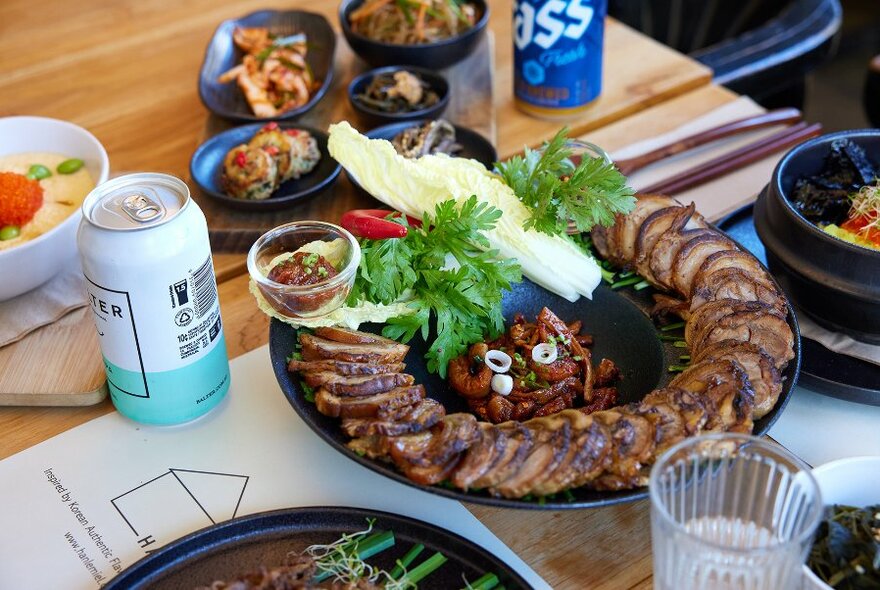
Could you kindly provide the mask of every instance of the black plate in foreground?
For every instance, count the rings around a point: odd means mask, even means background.
[[[594,365],[604,358],[612,359],[622,371],[623,380],[618,384],[621,404],[638,401],[655,388],[665,385],[672,377],[666,368],[672,364],[680,364],[678,357],[686,351],[658,338],[658,331],[647,315],[652,305],[651,289],[636,291],[631,288],[616,291],[603,284],[596,290],[592,301],[585,298],[570,302],[525,279],[506,294],[503,304],[504,316],[509,324],[517,311],[532,319],[545,305],[565,321],[583,320],[583,332],[594,337],[593,353]],[[305,400],[298,378],[287,371],[286,359],[294,350],[296,331],[288,325],[274,319],[270,326],[270,359],[282,390],[300,417],[320,436],[342,453],[374,471],[408,485],[462,501],[511,508],[556,510],[595,507],[640,499],[647,496],[647,488],[613,492],[595,491],[583,488],[571,490],[572,498],[565,498],[563,494],[540,500],[523,500],[496,498],[483,491],[464,492],[439,486],[423,486],[413,483],[391,465],[359,456],[344,446],[348,439],[341,430],[339,420],[319,414],[314,404]],[[468,410],[466,403],[437,375],[427,373],[424,358],[428,345],[417,336],[406,358],[407,372],[415,376],[416,383],[424,384],[429,396],[441,402],[449,413]],[[786,405],[798,368],[799,348],[795,358],[784,373],[785,380],[780,398],[773,410],[755,423],[755,434],[764,434]],[[362,330],[381,333],[381,325],[365,324]],[[796,335],[797,327],[790,314],[789,322]]]
[[[527,582],[502,561],[481,547],[454,533],[418,520],[382,512],[340,507],[310,507],[266,512],[238,518],[206,528],[175,541],[129,567],[103,587],[107,590],[190,590],[198,586],[208,586],[215,580],[228,580],[245,573],[258,570],[261,565],[270,566],[282,565],[288,552],[299,552],[313,544],[333,542],[343,535],[367,529],[367,518],[375,518],[374,530],[392,530],[395,537],[395,545],[370,559],[369,563],[390,571],[401,557],[415,544],[421,543],[426,547],[415,562],[419,563],[439,551],[449,559],[446,563],[418,584],[420,588],[431,589],[461,588],[464,584],[462,576],[472,583],[485,573],[495,573],[507,588],[530,588]]]
[[[832,351],[815,341],[806,338],[802,339],[802,351],[801,384],[819,393],[852,402],[880,406],[880,367],[871,363]],[[720,222],[718,226],[754,254],[762,263],[766,264],[765,248],[756,233],[753,218],[753,205],[748,205],[730,215]]]
[[[305,113],[317,104],[328,90],[332,81],[336,35],[327,20],[321,15],[304,11],[290,10],[286,11],[262,10],[237,19],[226,20],[219,25],[207,47],[199,76],[199,95],[206,108],[219,116],[236,121],[267,121],[271,119],[290,119]],[[272,34],[283,37],[301,33],[306,33],[308,46],[306,61],[314,76],[321,84],[306,104],[269,118],[255,116],[237,82],[222,83],[217,80],[219,76],[241,62],[244,54],[233,42],[233,31],[238,27],[267,27]]]
[[[243,143],[247,143],[265,123],[234,127],[211,138],[198,147],[191,158],[190,175],[202,191],[216,201],[236,209],[252,211],[269,211],[282,209],[304,201],[330,186],[338,177],[341,167],[330,155],[327,147],[328,137],[324,132],[292,122],[278,121],[280,129],[295,129],[309,132],[316,140],[322,158],[313,170],[297,179],[292,179],[282,183],[269,198],[261,200],[251,200],[234,198],[225,193],[221,183],[221,177],[224,159],[229,150]]]

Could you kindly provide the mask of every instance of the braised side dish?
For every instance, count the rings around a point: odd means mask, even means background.
[[[373,77],[363,93],[354,96],[355,100],[368,107],[386,113],[406,113],[421,110],[434,105],[439,101],[439,96],[418,74],[403,70],[399,70],[392,73],[382,73]]]
[[[373,40],[385,43],[405,45],[430,43],[456,36],[472,28],[481,17],[474,4],[457,0],[367,0],[350,14],[349,19],[352,31]]]
[[[462,146],[456,142],[456,134],[455,127],[443,118],[419,126],[415,126],[406,129],[392,138],[391,143],[399,154],[407,158],[418,158],[424,155],[440,153],[455,156],[461,152]]]
[[[259,117],[270,118],[305,105],[320,86],[320,81],[316,80],[306,60],[307,50],[307,36],[302,33],[281,37],[272,33],[265,27],[236,27],[233,33],[233,40],[236,46],[244,52],[242,62],[219,76],[218,82],[225,83],[236,81],[254,114]]]
[[[807,561],[808,565],[819,578],[833,588],[847,590],[857,590],[880,587],[880,504],[863,508],[842,505],[826,506],[825,518],[819,526],[818,532]]]
[[[791,196],[792,205],[806,218],[833,236],[867,248],[880,249],[880,166],[870,161],[862,148],[850,140],[841,139],[833,142],[819,174],[797,180]]]
[[[395,546],[396,540],[393,531],[373,531],[374,519],[367,519],[368,529],[351,534],[345,534],[332,543],[311,545],[300,553],[289,552],[284,564],[279,566],[261,566],[259,570],[247,573],[228,581],[214,581],[211,585],[199,587],[195,590],[416,590],[420,582],[445,565],[448,559],[444,554],[437,552],[418,562],[425,547],[421,544],[414,545],[404,554],[394,560],[395,566],[390,572],[367,562],[371,558]],[[497,587],[500,581],[495,573],[488,573],[469,584],[463,574],[462,579],[467,588],[487,590]]]
[[[273,122],[267,124],[256,133],[249,143],[236,146],[229,151],[224,159],[221,182],[227,194],[238,199],[261,200],[269,198],[280,185],[288,180],[296,179],[312,171],[321,159],[321,154],[315,139],[308,131],[293,129],[281,129],[277,123]]]
[[[547,308],[543,308],[535,323],[529,323],[518,313],[509,329],[500,339],[474,344],[466,354],[449,362],[448,375],[450,386],[467,400],[470,409],[482,419],[495,423],[545,416],[576,406],[586,413],[608,408],[617,402],[617,389],[611,385],[619,378],[619,371],[611,360],[603,359],[596,371],[592,367],[590,349],[592,337],[580,335],[581,321],[566,324]]]
[[[85,197],[95,185],[82,160],[52,153],[24,153],[0,156],[0,251],[17,246],[42,235],[62,222],[81,205]]]

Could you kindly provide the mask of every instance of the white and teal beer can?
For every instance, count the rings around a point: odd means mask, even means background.
[[[219,403],[228,391],[230,375],[205,215],[191,198],[187,185],[173,176],[155,173],[140,173],[122,176],[101,184],[86,197],[77,238],[89,302],[93,313],[106,370],[109,393],[118,412],[136,421],[162,425],[183,423],[203,415]]]

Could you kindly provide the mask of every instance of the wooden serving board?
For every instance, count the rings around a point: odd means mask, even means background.
[[[337,220],[346,210],[375,206],[376,202],[351,184],[343,171],[331,187],[313,198],[280,211],[266,212],[248,212],[232,209],[202,193],[190,177],[188,182],[194,197],[207,217],[213,252],[246,252],[257,238],[268,229],[298,219],[314,219]],[[494,37],[488,32],[468,58],[441,72],[450,83],[450,103],[442,116],[452,122],[478,132],[495,144],[496,137],[493,89]],[[344,38],[339,37],[336,49],[333,81],[327,93],[315,108],[296,120],[304,125],[325,130],[330,123],[347,120],[363,132],[370,129],[349,104],[347,88],[353,77],[370,67],[353,53]],[[212,115],[207,119],[201,142],[235,125]]]
[[[92,313],[88,307],[83,307],[71,312],[54,323],[36,330],[21,340],[0,349],[0,405],[11,406],[25,405],[42,406],[86,406],[101,402],[106,396],[105,375]]]

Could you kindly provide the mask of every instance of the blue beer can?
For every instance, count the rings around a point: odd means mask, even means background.
[[[516,0],[513,5],[514,93],[516,107],[530,114],[550,118],[564,118],[578,114],[601,93],[604,25],[608,0]]]

